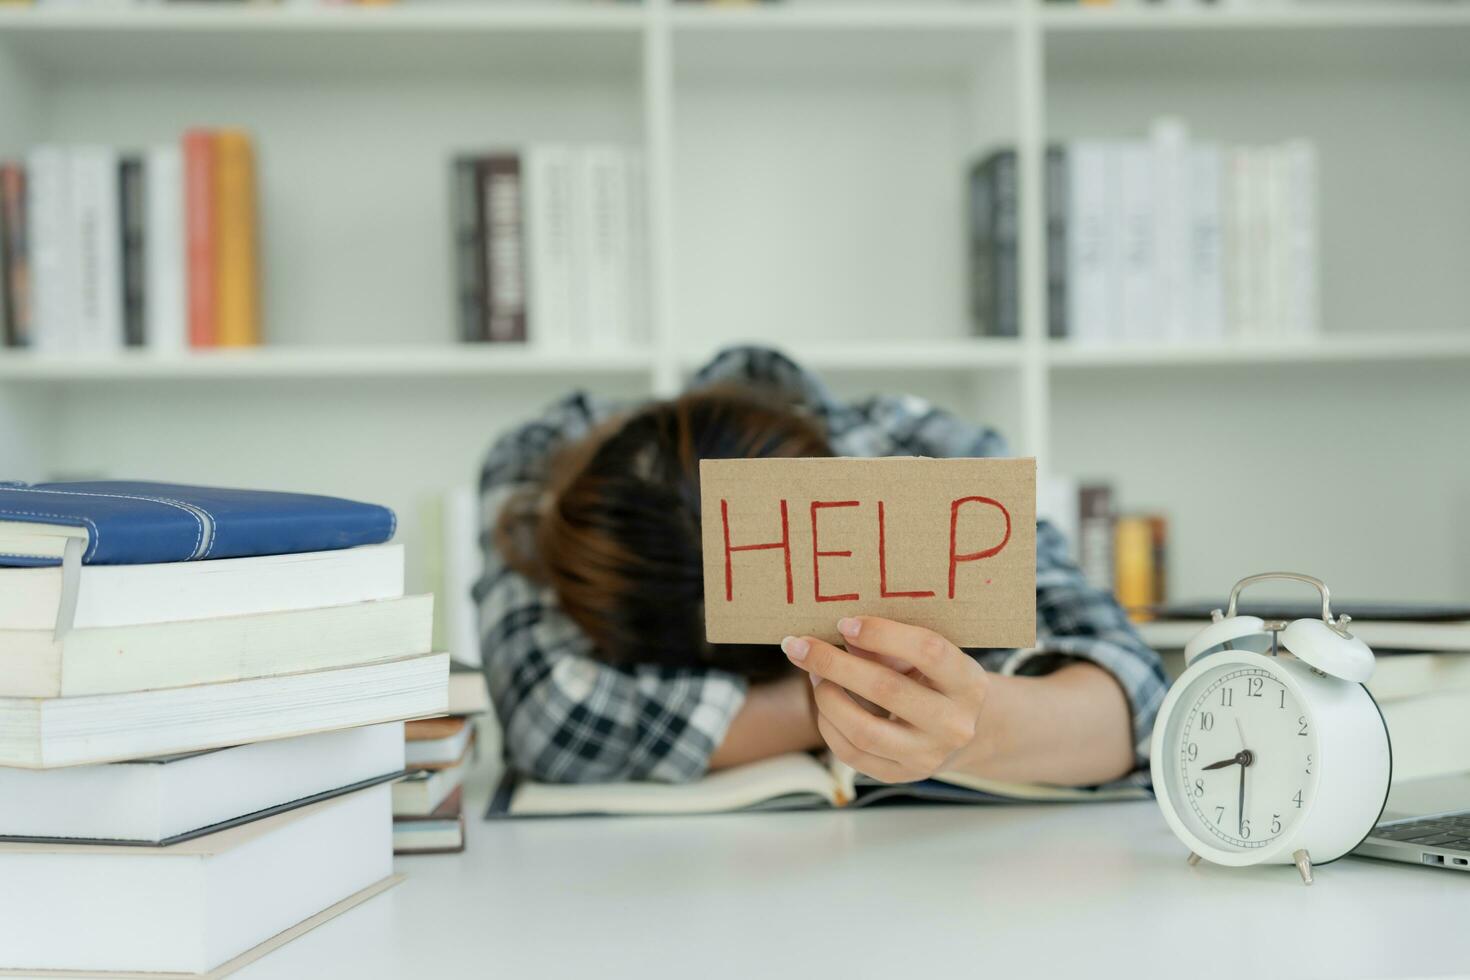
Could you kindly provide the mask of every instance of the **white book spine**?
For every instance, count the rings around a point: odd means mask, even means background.
[[[1109,341],[1111,310],[1108,250],[1111,236],[1109,206],[1109,148],[1101,142],[1077,141],[1067,147],[1070,162],[1068,195],[1070,207],[1067,243],[1067,322],[1073,339],[1080,344],[1100,344]]]
[[[1289,215],[1287,158],[1281,146],[1271,146],[1258,150],[1262,164],[1264,242],[1261,304],[1264,309],[1266,330],[1272,339],[1287,339],[1293,332],[1288,310],[1289,286],[1292,274],[1287,246]]]
[[[642,151],[630,150],[627,154],[627,176],[629,200],[629,243],[630,265],[629,304],[630,338],[635,346],[643,347],[652,343],[651,285],[650,281],[649,196],[647,192],[647,169]]]
[[[1194,337],[1202,342],[1210,343],[1224,340],[1226,331],[1224,264],[1224,195],[1222,150],[1218,145],[1192,145],[1188,152],[1190,210],[1188,251],[1189,295],[1188,314]]]
[[[564,350],[572,344],[572,272],[571,209],[572,151],[565,145],[537,144],[527,151],[527,198],[530,204],[528,219],[531,335],[537,345]]]
[[[1318,230],[1318,158],[1315,145],[1308,141],[1300,140],[1288,143],[1283,149],[1286,173],[1286,199],[1285,246],[1290,270],[1285,307],[1287,322],[1294,335],[1302,337],[1316,337],[1320,329]]]
[[[1190,237],[1191,233],[1189,148],[1187,128],[1180,120],[1161,117],[1151,127],[1151,144],[1155,177],[1154,216],[1156,336],[1178,342],[1200,339],[1191,315]]]
[[[1130,343],[1151,342],[1160,337],[1155,289],[1157,243],[1155,239],[1155,177],[1153,153],[1148,145],[1129,142],[1120,147],[1121,260],[1120,313],[1123,339]]]
[[[628,336],[627,323],[629,270],[627,182],[623,151],[616,146],[592,146],[585,150],[582,158],[584,191],[587,203],[588,227],[587,293],[593,328],[592,343],[593,347],[608,348],[626,345]]]
[[[71,166],[77,266],[77,325],[79,346],[87,350],[101,351],[120,349],[124,342],[122,318],[121,237],[118,155],[113,148],[99,146],[86,146],[72,149]]]
[[[70,243],[72,232],[69,152],[58,145],[37,146],[27,156],[27,179],[31,267],[34,284],[33,297],[34,346],[40,351],[74,350],[76,321],[74,306],[76,291],[74,285],[74,250]]]
[[[591,214],[592,198],[587,185],[586,149],[582,147],[568,148],[566,185],[569,271],[568,280],[568,336],[574,348],[583,349],[592,343],[595,317],[589,290],[591,251],[590,237],[593,223]]]
[[[184,244],[183,179],[181,150],[177,144],[155,146],[148,153],[145,168],[146,192],[146,224],[145,229],[147,257],[146,314],[146,344],[150,350],[172,353],[187,349],[186,308],[186,291],[184,275]]]
[[[1258,324],[1258,316],[1253,306],[1254,296],[1252,256],[1255,246],[1251,224],[1252,171],[1251,151],[1244,147],[1232,147],[1228,152],[1227,202],[1228,206],[1226,234],[1228,313],[1229,331],[1233,337],[1244,340],[1254,337]]]

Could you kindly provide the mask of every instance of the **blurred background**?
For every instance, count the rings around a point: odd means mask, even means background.
[[[1470,598],[1470,193],[1470,4],[1413,0],[1057,3],[1034,0],[791,0],[767,3],[564,0],[406,0],[388,4],[41,0],[0,5],[0,139],[6,347],[0,350],[0,476],[10,479],[129,477],[317,491],[385,502],[399,511],[413,590],[440,591],[442,641],[476,659],[467,590],[476,568],[478,462],[497,433],[574,387],[625,399],[668,394],[724,344],[776,344],[845,395],[908,391],[1005,431],[1017,453],[1039,458],[1042,506],[1073,538],[1092,577],[1139,609],[1164,598],[1223,597],[1237,577],[1279,566],[1317,574],[1341,594],[1390,601]]]

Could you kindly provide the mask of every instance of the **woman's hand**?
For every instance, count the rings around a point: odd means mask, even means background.
[[[875,617],[855,617],[839,620],[838,629],[846,639],[846,651],[813,637],[786,637],[781,645],[789,660],[811,676],[819,733],[837,758],[861,772],[885,782],[906,782],[927,778],[950,767],[955,757],[974,743],[990,686],[990,676],[968,655],[934,631]],[[876,707],[878,714],[854,700],[855,696]]]

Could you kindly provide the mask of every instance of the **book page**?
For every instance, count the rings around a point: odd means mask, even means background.
[[[831,775],[823,764],[806,753],[793,753],[743,766],[715,772],[696,782],[687,784],[623,783],[572,785],[525,782],[518,786],[509,807],[512,816],[592,814],[625,814],[632,815],[712,813],[741,810],[784,797],[809,797],[811,805],[834,804],[835,790]]]

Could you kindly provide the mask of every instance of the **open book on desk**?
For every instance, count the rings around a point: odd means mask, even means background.
[[[684,815],[749,811],[816,809],[869,806],[882,802],[989,803],[1076,802],[1147,799],[1148,791],[1134,787],[1086,789],[1000,782],[952,773],[914,783],[886,784],[872,780],[834,759],[820,758],[804,753],[793,753],[713,773],[695,782],[684,784],[637,782],[593,784],[541,784],[510,773],[503,778],[486,814],[487,818],[584,815]]]

